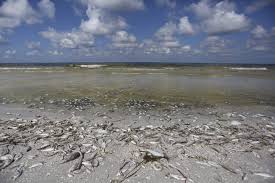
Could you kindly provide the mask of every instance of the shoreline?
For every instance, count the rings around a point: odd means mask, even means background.
[[[47,105],[43,108],[36,106],[17,104],[0,104],[1,153],[5,147],[4,143],[8,143],[9,154],[15,155],[12,163],[6,168],[0,171],[1,183],[20,182],[120,182],[240,182],[274,182],[275,170],[275,119],[275,107],[263,105],[245,106],[235,106],[179,107],[171,105],[163,109],[135,108],[128,106],[124,108],[113,109],[108,106],[99,105],[91,106],[82,110],[70,109],[58,106]],[[73,160],[63,164],[62,157],[67,158],[73,153],[78,157]],[[79,150],[84,157],[80,158]],[[10,157],[5,154],[6,160]],[[16,180],[12,179],[18,176]]]

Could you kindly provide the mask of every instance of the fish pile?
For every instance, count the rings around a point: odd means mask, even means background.
[[[13,171],[14,175],[13,179],[16,180],[28,169],[34,168],[38,166],[43,166],[46,162],[40,162],[27,167],[20,162],[28,151],[38,151],[41,155],[49,157],[55,156],[61,159],[59,163],[63,164],[74,161],[73,165],[68,171],[68,176],[71,177],[84,171],[89,172],[93,172],[101,163],[108,154],[116,153],[121,147],[126,147],[130,154],[121,165],[116,176],[112,178],[111,182],[122,182],[134,175],[142,168],[148,166],[152,166],[155,171],[166,171],[165,176],[179,181],[184,182],[191,180],[183,170],[175,164],[173,160],[180,161],[186,159],[190,159],[201,165],[223,169],[223,170],[239,176],[244,180],[247,179],[247,174],[250,174],[267,178],[274,178],[274,174],[267,172],[242,171],[227,165],[222,161],[205,157],[198,153],[194,153],[197,146],[199,146],[205,149],[210,149],[226,158],[227,155],[233,152],[251,153],[259,158],[258,150],[268,149],[269,157],[275,158],[275,127],[273,123],[263,122],[255,124],[247,124],[235,121],[227,124],[223,121],[209,122],[208,124],[192,125],[181,123],[156,126],[149,125],[123,128],[114,125],[112,122],[106,121],[100,124],[94,124],[88,121],[68,119],[56,121],[41,116],[33,120],[19,119],[0,120],[0,171]],[[15,151],[16,147],[20,147],[20,151]]]

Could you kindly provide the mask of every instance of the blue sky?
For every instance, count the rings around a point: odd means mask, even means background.
[[[197,1],[187,0],[0,0],[0,62],[104,62],[108,61],[127,62],[180,62],[187,63],[191,62],[238,63],[275,63],[275,0],[247,0],[239,1],[225,0],[221,1],[215,0],[201,0]]]

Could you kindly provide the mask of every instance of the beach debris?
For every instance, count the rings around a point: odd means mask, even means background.
[[[14,160],[15,162],[21,160],[23,157],[23,153],[21,152],[19,153],[14,156]]]
[[[145,152],[145,154],[143,158],[145,161],[154,161],[158,160],[162,158],[164,158],[168,159],[168,158],[163,152],[156,150],[144,149],[146,150],[140,150],[141,152]]]
[[[29,165],[29,169],[35,168],[36,167],[41,166],[45,164],[45,162],[41,162],[34,164],[30,166]]]
[[[148,168],[153,171],[157,171],[165,176],[182,182],[190,181],[188,168],[180,169],[186,166],[185,162],[192,163],[196,163],[200,165],[230,172],[232,176],[240,176],[240,179],[246,180],[248,173],[253,175],[262,177],[270,180],[274,176],[266,173],[253,173],[249,171],[240,171],[235,164],[227,164],[226,160],[228,156],[237,152],[250,155],[260,161],[266,157],[263,151],[267,151],[271,158],[275,158],[274,142],[275,140],[275,127],[270,118],[265,117],[264,121],[259,117],[256,122],[250,123],[246,121],[252,117],[247,114],[243,118],[236,112],[232,113],[228,116],[213,112],[211,114],[214,119],[206,123],[199,123],[200,118],[189,111],[185,111],[187,106],[182,107],[172,106],[164,110],[157,116],[150,113],[149,109],[154,107],[154,101],[149,105],[147,102],[137,101],[129,103],[129,108],[135,108],[130,111],[136,121],[132,124],[128,126],[122,125],[116,121],[115,117],[103,111],[95,112],[95,116],[100,118],[100,122],[96,123],[75,116],[60,120],[51,120],[44,116],[39,116],[37,120],[27,120],[23,118],[11,120],[0,120],[0,170],[4,169],[14,162],[20,162],[37,157],[41,154],[45,157],[54,156],[60,158],[61,164],[71,162],[72,164],[68,171],[68,176],[71,177],[79,173],[86,172],[90,173],[106,162],[111,154],[123,152],[123,156],[118,157],[125,159],[122,164],[112,182],[122,182],[133,176],[138,175],[139,170]],[[26,170],[18,165],[7,169],[18,170],[17,174],[21,177],[23,171],[29,171],[45,164],[44,161],[28,165]],[[146,121],[146,124],[139,125],[139,115],[143,121],[153,117],[162,120],[160,125],[154,125],[154,122]],[[79,100],[67,105],[84,111],[86,103],[82,108]],[[173,116],[177,110],[182,108],[186,117],[179,120],[179,116]],[[218,119],[222,117],[225,118],[227,122]],[[108,115],[106,119],[101,118]],[[203,111],[201,115],[205,115]]]
[[[238,121],[231,121],[231,125],[236,126],[238,126],[242,124]]]
[[[52,147],[49,147],[51,148],[48,148],[40,150],[42,152],[50,152],[56,150]]]
[[[83,153],[80,151],[78,151],[79,155],[78,161],[72,166],[69,170],[70,173],[80,169],[81,168],[84,157]]]
[[[63,164],[74,160],[81,156],[83,154],[79,151],[74,151],[76,152],[73,152],[70,154],[66,156],[65,157],[62,163]]]
[[[47,148],[50,147],[50,144],[48,143],[44,144],[40,147],[36,149],[38,150],[42,150]]]
[[[17,167],[15,171],[16,172],[14,176],[13,175],[13,180],[17,180],[23,173],[24,165],[21,165]]]
[[[274,178],[274,176],[267,173],[255,172],[257,173],[253,173],[253,175],[260,176],[264,178],[265,179]]]
[[[140,170],[141,166],[144,162],[144,161],[139,162],[131,161],[125,161],[121,167],[120,166],[119,173],[118,172],[117,177],[111,180],[111,183],[120,183],[124,181],[134,175]]]
[[[186,177],[181,176],[183,175],[178,175],[169,173],[168,176],[169,177],[170,177],[177,180],[186,181]]]
[[[10,153],[8,146],[9,145],[5,145],[5,146],[0,147],[0,156],[2,156],[6,155]]]
[[[22,164],[20,164],[15,170],[15,174],[12,178],[14,181],[18,179],[23,173],[24,169],[24,165]]]
[[[3,168],[4,169],[14,162],[14,155],[8,154],[7,155],[1,156],[0,159],[0,172]]]

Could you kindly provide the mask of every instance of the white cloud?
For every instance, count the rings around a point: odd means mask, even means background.
[[[51,50],[47,52],[50,53],[48,54],[55,56],[59,56],[63,55],[63,52],[61,51],[55,50]]]
[[[41,55],[41,54],[39,50],[33,50],[26,52],[26,55],[29,56],[36,56]]]
[[[180,18],[180,21],[178,26],[179,28],[179,32],[183,34],[193,34],[194,32],[193,27],[189,21],[189,19],[186,15],[185,17]]]
[[[86,21],[82,21],[80,27],[80,29],[86,32],[96,35],[105,35],[110,34],[116,30],[125,28],[127,27],[127,23],[125,22],[123,18],[119,17],[115,18],[109,15],[108,13],[101,9],[95,8],[91,8],[93,7],[89,6],[86,12],[87,15],[89,19]]]
[[[0,29],[3,28],[13,28],[19,26],[21,24],[21,20],[19,19],[12,18],[8,17],[0,17]]]
[[[38,4],[38,6],[40,10],[44,15],[49,17],[50,18],[54,18],[55,14],[55,7],[54,3],[49,0],[41,0]]]
[[[223,51],[228,47],[229,41],[226,40],[218,36],[208,36],[206,39],[201,42],[200,46],[208,51],[208,52],[213,53],[219,53]]]
[[[132,34],[130,34],[125,31],[118,31],[112,36],[112,40],[113,44],[112,42],[113,47],[118,48],[130,48],[137,47],[138,45],[136,41],[136,37]]]
[[[179,49],[181,46],[181,44],[178,39],[178,36],[182,34],[186,35],[189,34],[193,34],[194,32],[193,27],[189,21],[188,17],[185,16],[185,17],[180,18],[179,22],[177,23],[171,21],[167,22],[161,27],[157,30],[155,34],[156,42],[153,44],[156,44],[152,47],[156,47],[158,51],[162,52],[171,53],[175,50],[179,51]]]
[[[32,49],[40,49],[41,44],[38,40],[38,42],[36,42],[30,41],[32,42],[27,42],[26,44],[27,48]]]
[[[83,3],[87,5],[90,5],[99,8],[111,10],[116,11],[124,11],[139,10],[143,10],[145,6],[143,0],[79,0]]]
[[[161,27],[159,29],[155,34],[155,35],[158,40],[167,41],[171,41],[175,39],[174,37],[178,30],[177,25],[173,22],[168,22],[166,23]]]
[[[176,1],[174,0],[155,0],[157,4],[157,5],[162,6],[166,6],[170,8],[175,8],[176,6]]]
[[[211,15],[213,10],[212,9],[209,4],[210,2],[207,0],[202,0],[196,4],[194,3],[193,2],[190,6],[191,9],[195,14],[197,16],[200,18],[210,17]]]
[[[159,28],[155,34],[155,36],[158,40],[167,41],[173,41],[175,40],[175,36],[180,34],[184,34],[186,35],[195,33],[192,25],[189,21],[189,19],[187,16],[183,16],[185,17],[180,18],[179,22],[177,23],[171,21],[167,22],[161,27]]]
[[[31,6],[27,0],[8,0],[4,2],[0,8],[0,28],[13,28],[20,25],[22,23],[32,24],[36,23],[41,22],[41,21],[38,14]]]
[[[85,47],[90,47],[94,45],[94,37],[90,34],[80,31],[74,30],[71,32],[57,32],[55,29],[51,28],[50,28],[46,31],[44,31],[40,32],[40,35],[45,38],[49,39],[54,46],[64,48],[72,48],[70,49]]]
[[[204,31],[210,34],[214,34],[227,33],[242,31],[244,30],[249,26],[250,22],[248,19],[244,14],[240,14],[236,13],[235,3],[227,1],[222,1],[215,4],[208,0],[201,0],[199,3],[195,4],[191,4],[191,9],[194,13],[201,21],[201,26],[203,30]]]
[[[181,50],[185,52],[190,52],[191,50],[191,46],[189,45],[185,45],[181,47]]]
[[[247,48],[252,50],[259,51],[271,51],[275,49],[275,35],[274,33],[275,29],[273,26],[270,31],[268,31],[263,27],[261,25],[257,25],[251,32],[251,36],[252,35],[247,41],[246,44]]]
[[[176,40],[172,40],[174,41],[168,41],[160,42],[160,44],[162,47],[169,48],[177,48],[181,46],[179,42]]]
[[[4,54],[4,58],[8,58],[12,57],[16,54],[16,50],[14,49],[9,49],[5,51]]]
[[[208,19],[204,21],[203,26],[206,30],[207,32],[211,34],[228,33],[234,32],[241,31],[248,27],[249,23],[245,16],[243,15],[236,14],[235,12],[225,12],[219,11],[210,19]]]
[[[260,25],[258,25],[251,31],[251,35],[252,33],[253,37],[258,38],[262,38],[267,36],[268,35],[266,30]]]
[[[248,13],[253,13],[271,4],[274,5],[275,3],[275,1],[273,0],[254,0],[254,2],[250,4],[250,5],[246,7],[245,12]]]
[[[42,21],[43,16],[45,15],[51,18],[54,16],[54,5],[51,1],[47,0],[43,0],[37,4],[40,9],[40,11],[35,10],[31,5],[28,0],[7,0],[2,3],[2,4],[0,8],[0,29],[11,29],[16,27],[19,26],[24,23],[29,24],[41,23]]]
[[[182,45],[179,40],[177,36],[184,35],[189,35],[194,33],[194,31],[193,27],[189,21],[188,16],[183,16],[185,17],[180,18],[178,22],[173,22],[171,21],[167,22],[161,27],[157,30],[154,36],[155,36],[155,40],[148,40],[146,41],[142,44],[146,54],[158,53],[161,54],[180,54],[189,52],[192,50],[190,45]]]

